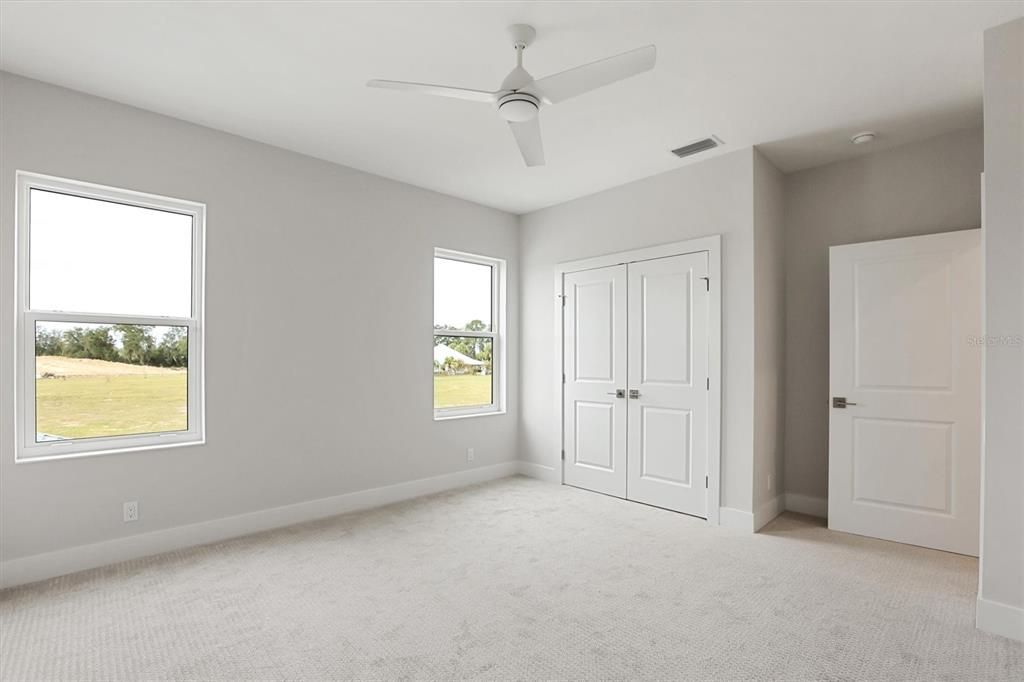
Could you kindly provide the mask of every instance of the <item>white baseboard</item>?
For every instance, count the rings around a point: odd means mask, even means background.
[[[720,507],[719,525],[722,527],[749,532],[755,532],[759,530],[783,511],[783,499],[781,495],[775,497],[759,506],[755,513],[727,507]]]
[[[782,510],[782,496],[778,496],[761,507],[758,515],[732,508],[719,507],[719,526],[749,532],[753,532],[777,516]],[[519,461],[519,474],[526,476],[554,483],[561,483],[561,476],[558,468],[529,461]],[[761,522],[755,525],[756,520]]]
[[[783,495],[778,495],[760,505],[755,511],[753,517],[753,531],[758,531],[775,518],[783,511],[784,505],[784,500]]]
[[[561,483],[561,479],[557,468],[533,462],[525,461],[518,461],[519,468],[518,472],[522,475],[554,483]]]
[[[787,492],[784,496],[784,509],[786,510],[822,518],[827,518],[828,506],[828,502],[827,498],[821,498],[800,494]]]
[[[724,528],[739,530],[750,532],[754,532],[754,513],[726,507],[720,507],[719,512],[719,525]]]
[[[1024,641],[1024,609],[998,602],[984,599],[979,597],[977,601],[976,624],[978,629],[1014,640]]]
[[[421,479],[182,526],[0,562],[0,588],[15,586],[127,560],[246,535],[257,532],[388,504],[518,474],[521,462],[511,461],[433,477]]]

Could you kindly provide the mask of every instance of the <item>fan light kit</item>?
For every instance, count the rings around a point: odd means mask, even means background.
[[[499,90],[493,92],[419,83],[384,80],[371,80],[366,84],[371,87],[394,89],[495,105],[499,114],[508,124],[527,166],[544,165],[545,161],[539,123],[539,112],[543,108],[652,69],[656,59],[656,46],[650,45],[536,80],[523,68],[523,53],[536,39],[536,31],[531,25],[515,24],[508,28],[516,53],[516,66],[503,81]]]

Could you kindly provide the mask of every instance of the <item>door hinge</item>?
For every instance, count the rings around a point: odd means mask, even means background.
[[[706,381],[706,390],[710,390],[710,378],[707,378]]]
[[[704,277],[699,278],[703,280],[704,280],[706,285],[706,291],[710,292],[710,278],[706,276]]]
[[[709,486],[709,478],[706,474],[705,480],[705,484],[706,490]]]
[[[565,459],[565,452],[563,448],[561,451],[561,460],[564,461]]]
[[[565,384],[566,382],[566,375],[564,372],[562,375],[562,383]]]

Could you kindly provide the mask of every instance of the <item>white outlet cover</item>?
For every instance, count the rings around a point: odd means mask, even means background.
[[[138,521],[139,517],[138,508],[138,501],[130,501],[123,504],[123,518],[124,522],[131,522]]]
[[[473,461],[475,458],[475,449],[473,448],[468,448],[467,451],[467,461]]]

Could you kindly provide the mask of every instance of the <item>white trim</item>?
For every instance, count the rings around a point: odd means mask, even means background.
[[[827,498],[823,498],[788,492],[784,493],[784,509],[786,510],[804,514],[820,518],[827,518],[828,504]]]
[[[488,331],[474,332],[476,331],[450,330],[440,330],[434,329],[434,336],[445,336],[464,337],[481,338],[494,339],[497,335],[496,333]]]
[[[84,324],[130,324],[152,326],[169,326],[190,327],[194,326],[194,318],[184,317],[164,317],[137,315],[90,313],[71,313],[30,310],[26,310],[25,315],[32,322],[38,321],[51,322],[76,322]]]
[[[784,510],[783,495],[777,495],[758,506],[753,515],[753,531],[758,531],[778,516]]]
[[[114,455],[204,445],[205,438],[196,440],[187,432],[167,432],[163,433],[143,434],[137,436],[125,436],[110,438],[91,438],[85,441],[94,446],[102,447],[101,443],[108,443],[114,440],[121,444],[117,447],[84,451],[59,452],[59,446],[64,443],[70,443],[75,441],[52,441],[53,450],[48,454],[16,458],[16,464],[31,464],[77,458]]]
[[[981,630],[1004,637],[1024,642],[1024,608],[984,599],[979,596],[977,600],[976,621],[976,627]]]
[[[14,405],[17,440],[15,450],[15,463],[26,463],[201,444],[205,443],[205,355],[204,332],[205,236],[205,205],[201,203],[17,170],[16,174],[15,283],[17,298],[15,313],[15,390]],[[72,313],[30,309],[29,192],[34,189],[188,215],[192,218],[191,315],[183,318],[175,317],[90,313]],[[188,429],[184,431],[36,442],[34,345],[36,322],[123,323],[145,325],[186,327],[188,335],[187,417]]]
[[[627,263],[663,258],[702,251],[712,251],[720,249],[721,239],[720,235],[710,235],[702,237],[598,256],[590,258],[563,262],[556,265],[556,270],[561,273],[582,271]]]
[[[754,514],[750,512],[727,507],[721,507],[719,525],[723,528],[731,529],[749,532],[754,532]]]
[[[518,461],[508,462],[385,486],[176,527],[0,562],[0,588],[28,583],[137,558],[198,545],[212,543],[257,532],[384,505],[514,475],[518,472]]]
[[[561,483],[561,476],[559,471],[553,467],[539,463],[519,460],[519,474],[532,478],[559,484]]]
[[[507,298],[507,264],[504,259],[443,248],[434,247],[433,257],[488,266],[491,270],[491,327],[489,331],[479,332],[432,329],[431,350],[434,346],[434,337],[441,336],[487,338],[492,340],[491,380],[492,384],[492,402],[487,405],[445,408],[433,408],[433,420],[440,421],[506,413],[506,387],[507,363],[505,349],[507,345],[505,329],[507,316],[506,310]]]
[[[724,286],[721,261],[721,235],[715,235],[698,241],[704,242],[702,248],[708,251],[708,272],[710,280],[709,323],[709,350],[708,369],[711,382],[709,400],[709,418],[708,433],[709,451],[708,474],[708,523],[716,526],[719,522],[719,511],[721,503],[721,459],[722,455],[721,440],[723,382],[722,341],[723,290]]]
[[[709,317],[709,346],[708,369],[711,382],[709,398],[707,520],[710,525],[720,525],[721,475],[722,372],[722,306],[721,235],[711,235],[702,237],[556,264],[554,276],[554,293],[555,301],[553,322],[555,354],[553,368],[553,404],[557,410],[559,427],[556,431],[552,449],[558,481],[563,481],[562,450],[564,440],[563,371],[563,323],[564,277],[567,273],[704,251],[708,252],[708,273],[710,284]]]
[[[565,441],[564,394],[565,383],[564,366],[564,330],[563,326],[565,298],[564,291],[564,271],[556,267],[554,282],[553,328],[552,345],[554,351],[552,376],[553,400],[552,404],[557,415],[557,426],[552,444],[553,463],[552,469],[557,483],[564,484],[564,445]]]
[[[987,612],[984,620],[987,624],[983,626],[982,605],[983,580],[985,573],[986,541],[985,543],[987,471],[987,444],[988,414],[986,410],[987,382],[987,353],[988,343],[981,345],[980,390],[980,426],[979,449],[980,456],[979,475],[979,509],[978,588],[977,628],[992,632],[988,624],[992,617]],[[981,259],[980,298],[980,328],[983,334],[988,334],[987,319],[987,260],[986,197],[985,172],[980,173],[981,217],[980,249]]]
[[[439,422],[458,420],[469,419],[483,417],[503,415],[507,414],[507,410],[478,410],[460,414],[447,411],[442,417],[435,414],[434,421]]]

